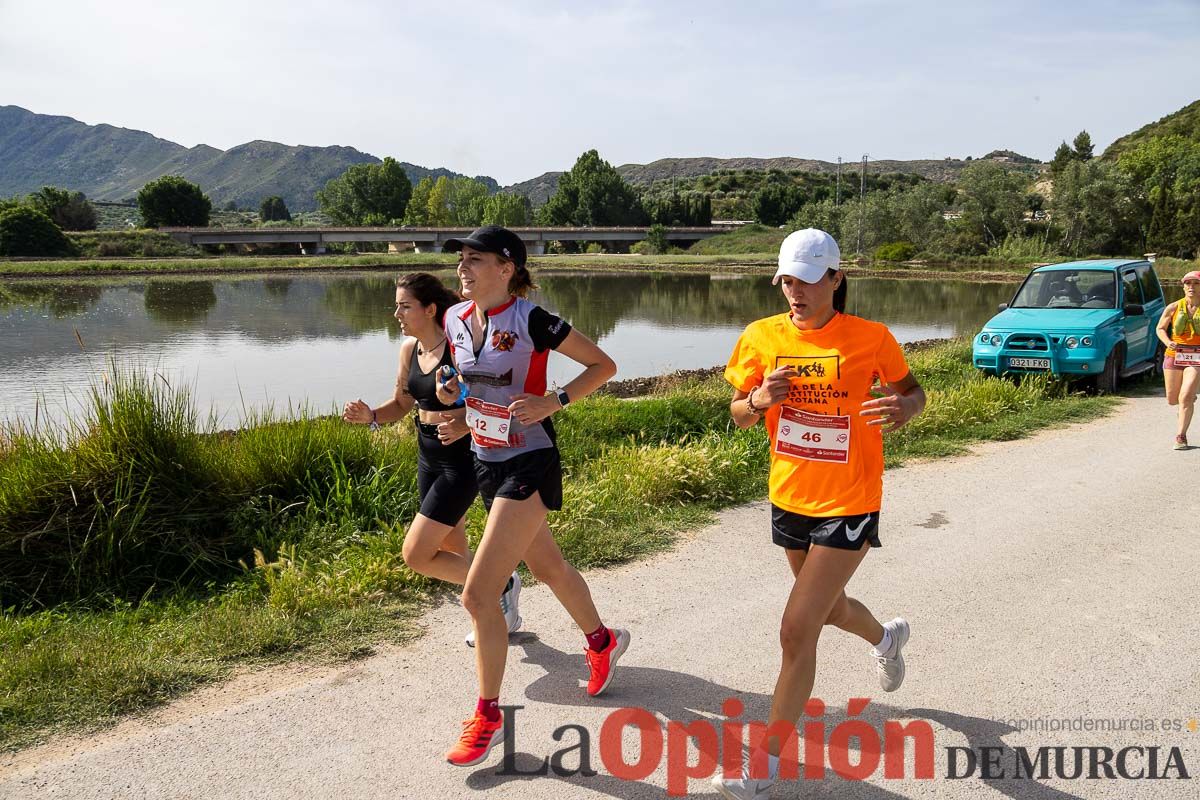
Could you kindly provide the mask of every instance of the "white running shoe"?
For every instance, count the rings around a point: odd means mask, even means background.
[[[510,579],[510,586],[502,594],[500,600],[501,608],[504,614],[507,625],[508,633],[514,633],[521,628],[523,621],[519,614],[518,603],[522,586],[519,574],[514,570]],[[473,629],[465,636],[465,642],[468,647],[475,647],[475,634]]]
[[[905,679],[905,664],[902,649],[909,639],[910,633],[909,623],[903,618],[898,617],[882,626],[889,632],[892,642],[891,655],[883,654],[874,649],[870,652],[877,662],[876,668],[881,688],[886,692],[898,690]]]
[[[774,783],[773,780],[752,779],[744,776],[736,778],[724,778],[720,772],[710,782],[720,795],[728,800],[766,800]]]

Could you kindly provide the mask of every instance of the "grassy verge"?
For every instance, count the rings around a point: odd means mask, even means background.
[[[407,425],[373,434],[326,418],[278,422],[263,420],[233,437],[196,434],[191,406],[176,393],[139,379],[124,378],[96,391],[94,413],[65,445],[13,430],[0,440],[0,599],[10,607],[0,615],[0,749],[23,747],[54,731],[90,729],[227,675],[236,667],[298,659],[339,659],[369,652],[370,646],[409,636],[408,620],[445,587],[409,571],[401,559],[404,524],[415,512],[415,445]],[[742,432],[727,421],[728,388],[718,377],[682,383],[659,395],[631,401],[599,396],[575,404],[558,422],[566,464],[565,509],[550,520],[567,558],[582,568],[620,563],[669,546],[679,531],[710,520],[715,510],[764,496],[768,445],[762,427]],[[970,367],[968,343],[956,342],[911,353],[911,366],[931,395],[927,414],[887,440],[887,461],[893,468],[910,458],[948,455],[982,439],[1015,439],[1045,426],[1104,414],[1114,400],[1073,394],[1045,380],[1010,381],[982,378]],[[473,538],[482,530],[478,503],[468,517]]]

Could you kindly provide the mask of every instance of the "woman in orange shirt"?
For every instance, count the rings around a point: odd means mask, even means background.
[[[1191,271],[1183,276],[1184,298],[1165,307],[1157,327],[1157,336],[1167,347],[1163,368],[1166,396],[1169,405],[1178,405],[1178,431],[1174,445],[1176,450],[1188,449],[1187,433],[1193,415],[1197,390],[1200,386],[1200,271]]]
[[[834,625],[860,636],[873,646],[879,680],[884,691],[895,691],[904,679],[905,665],[901,651],[909,636],[909,624],[901,617],[881,625],[862,603],[845,595],[844,588],[872,545],[877,547],[883,471],[882,431],[899,428],[924,410],[925,396],[906,363],[901,349],[886,326],[845,314],[846,278],[839,268],[840,252],[834,239],[823,231],[808,229],[789,234],[781,248],[775,282],[780,283],[789,312],[753,322],[741,335],[724,373],[735,390],[730,408],[734,422],[745,429],[765,419],[771,442],[770,487],[773,541],[784,548],[795,579],[781,622],[782,666],[776,683],[768,725],[780,721],[793,725],[800,717],[813,688],[817,641],[824,625]],[[715,777],[713,784],[725,797],[740,800],[765,798],[776,776],[781,748],[787,743],[774,736],[767,741],[768,773],[750,778],[750,760],[739,777]],[[871,400],[872,387],[882,388],[884,395]]]

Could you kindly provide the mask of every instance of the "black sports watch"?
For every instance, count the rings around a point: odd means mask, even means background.
[[[556,395],[561,407],[565,407],[570,403],[570,399],[566,391],[562,389],[559,389],[556,394]]]

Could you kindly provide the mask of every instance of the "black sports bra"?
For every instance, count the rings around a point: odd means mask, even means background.
[[[407,381],[407,389],[409,393],[415,400],[418,408],[428,411],[446,411],[457,407],[444,405],[436,397],[436,374],[441,367],[445,365],[453,366],[453,362],[451,350],[447,343],[444,347],[442,355],[437,365],[434,369],[427,373],[421,370],[418,357],[419,346],[414,346]]]

